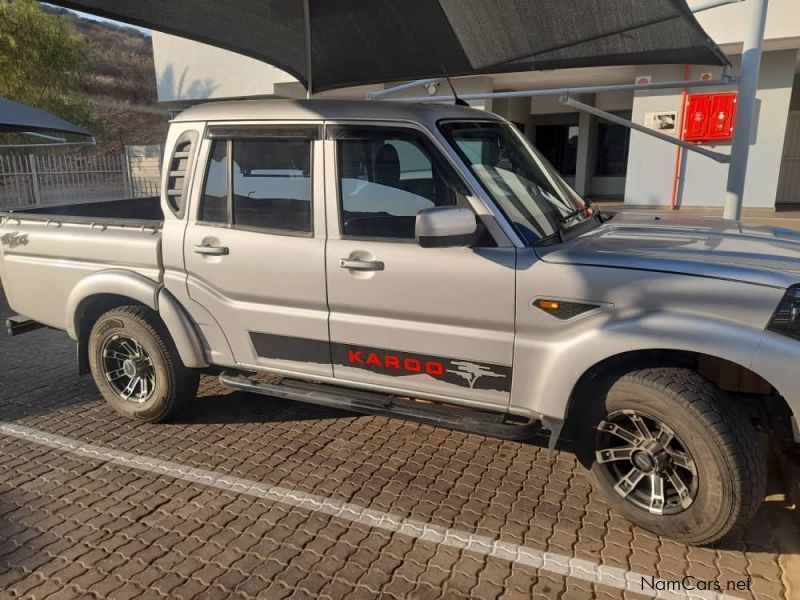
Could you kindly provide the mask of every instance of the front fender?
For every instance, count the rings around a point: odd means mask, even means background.
[[[767,330],[764,335],[753,359],[751,369],[771,384],[786,401],[797,422],[800,423],[800,381],[795,370],[800,364],[800,341]],[[795,441],[800,443],[800,435],[795,431]]]
[[[204,368],[208,366],[203,345],[199,334],[176,299],[161,284],[138,274],[119,269],[111,269],[96,272],[82,279],[72,290],[67,300],[65,321],[68,335],[73,339],[78,340],[86,305],[92,298],[111,295],[128,298],[146,306],[159,314],[169,333],[185,366],[191,368]]]
[[[514,412],[557,420],[565,419],[571,395],[580,378],[590,369],[604,360],[633,351],[660,350],[683,351],[706,354],[749,368],[772,384],[769,374],[752,363],[765,331],[730,321],[661,312],[653,312],[648,314],[640,314],[627,319],[613,319],[608,313],[602,320],[566,339],[542,339],[530,338],[518,340],[515,352],[515,365],[510,408]]]

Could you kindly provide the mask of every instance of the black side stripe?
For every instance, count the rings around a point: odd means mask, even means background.
[[[285,336],[254,332],[250,332],[251,340],[257,355],[262,358],[321,364],[331,364],[331,354],[329,342],[307,338]]]
[[[324,341],[312,339],[251,332],[251,340],[258,356],[262,358],[321,364],[333,364],[360,369],[395,377],[418,375],[423,374],[452,385],[476,389],[510,392],[513,371],[511,366],[475,362],[463,359],[422,354],[396,350]]]

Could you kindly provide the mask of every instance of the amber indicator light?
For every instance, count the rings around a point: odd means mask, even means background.
[[[538,308],[549,311],[556,311],[560,309],[560,302],[553,300],[541,299],[537,299],[534,303]]]

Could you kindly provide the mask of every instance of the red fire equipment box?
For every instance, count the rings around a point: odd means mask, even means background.
[[[721,93],[695,94],[688,95],[685,108],[686,114],[684,121],[684,140],[696,142],[710,142],[731,140],[733,131],[737,96],[736,92]]]

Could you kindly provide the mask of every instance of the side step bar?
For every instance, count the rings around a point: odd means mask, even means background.
[[[15,315],[5,320],[5,325],[8,336],[18,336],[31,331],[45,327],[43,324],[23,316],[19,315]]]
[[[223,372],[219,377],[220,383],[232,389],[303,402],[326,407],[415,421],[446,428],[475,433],[498,438],[519,441],[531,439],[541,428],[540,421],[509,422],[506,414],[418,401],[411,399],[323,384],[286,379],[278,383],[263,383],[249,379],[244,376]]]

